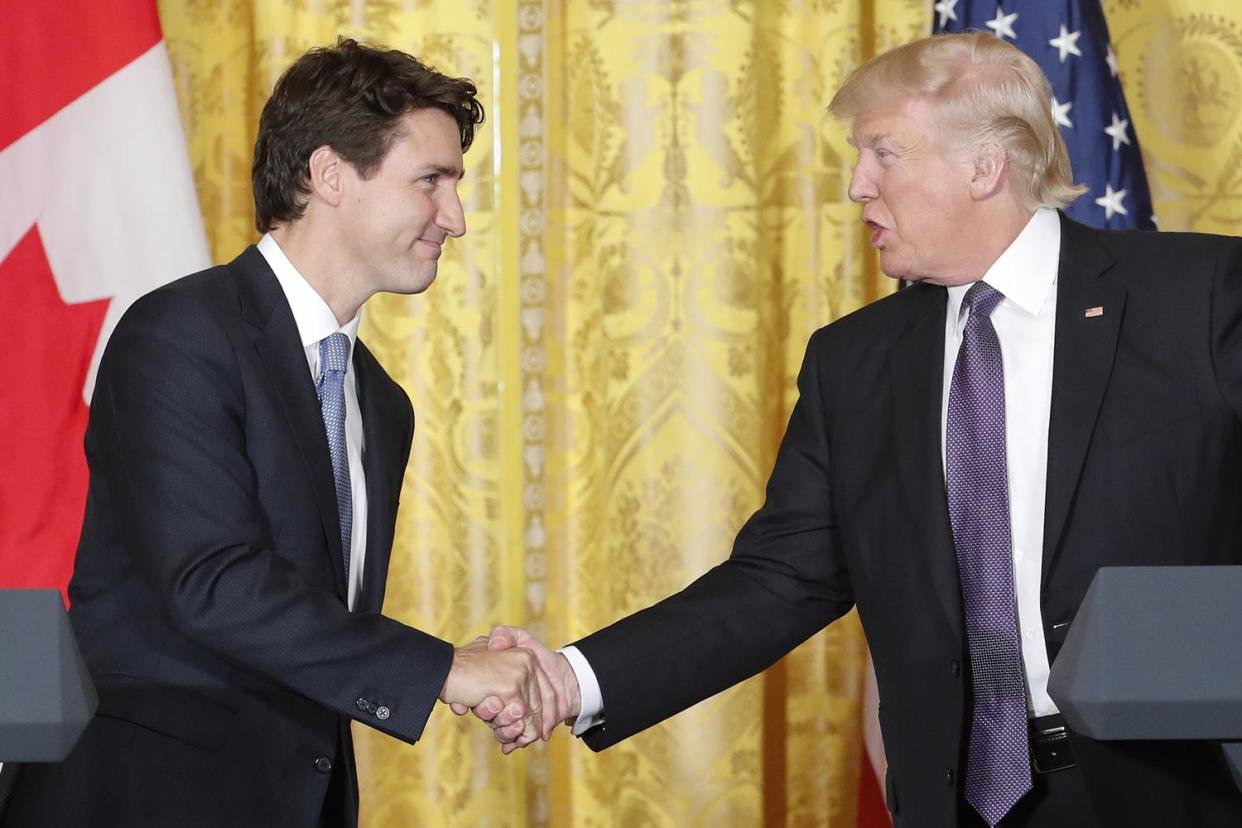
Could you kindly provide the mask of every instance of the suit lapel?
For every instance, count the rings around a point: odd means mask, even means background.
[[[329,564],[340,596],[347,595],[343,569],[339,519],[331,462],[320,408],[292,312],[276,278],[261,253],[251,246],[229,265],[239,271],[244,294],[252,301],[243,304],[243,316],[256,331],[254,343],[302,457],[313,489],[324,531]]]
[[[362,598],[357,605],[357,610],[377,613],[381,610],[393,537],[392,529],[397,488],[401,481],[391,479],[391,470],[395,461],[402,456],[402,447],[398,445],[398,437],[402,432],[401,423],[394,419],[394,410],[381,404],[380,384],[383,380],[382,369],[359,339],[355,349],[354,365],[364,432],[363,465],[366,479],[368,520]]]
[[[1048,452],[1042,573],[1045,583],[1060,549],[1060,542],[1112,368],[1126,296],[1125,286],[1107,273],[1113,261],[1098,239],[1098,233],[1061,215],[1062,237],[1058,280]],[[1087,309],[1102,308],[1102,314],[1085,316]]]
[[[954,637],[961,637],[961,605],[959,581],[949,522],[941,452],[940,426],[942,399],[946,294],[945,289],[921,284],[910,288],[913,307],[911,324],[895,343],[890,356],[890,372],[892,387],[894,435],[902,497],[915,524],[915,536],[923,545],[923,561]]]

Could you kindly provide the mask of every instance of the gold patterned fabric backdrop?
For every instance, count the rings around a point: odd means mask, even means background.
[[[446,639],[462,643],[499,622],[524,624],[556,646],[679,589],[728,553],[734,532],[757,505],[793,398],[794,376],[810,331],[892,289],[867,250],[857,208],[844,196],[853,152],[823,109],[847,71],[867,56],[930,30],[926,0],[159,0],[212,254],[223,262],[254,240],[249,182],[250,148],[260,109],[280,71],[303,50],[346,34],[412,52],[442,71],[475,78],[488,111],[487,123],[466,158],[467,237],[447,246],[436,286],[420,297],[377,296],[367,308],[362,335],[414,401],[419,423],[403,495],[385,612]],[[549,743],[503,758],[485,728],[438,708],[416,747],[358,728],[364,826],[855,825],[860,745],[859,705],[866,650],[853,616],[816,637],[770,671],[600,755],[561,732]],[[1242,9],[1229,0],[1158,2],[1108,0],[1104,3],[1163,228],[1231,232],[1238,224],[1242,130],[1236,125],[1242,84]]]

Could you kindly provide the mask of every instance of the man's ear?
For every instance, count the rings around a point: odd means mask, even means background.
[[[334,207],[339,206],[344,199],[344,168],[345,162],[330,146],[322,145],[312,152],[308,161],[309,185],[312,197],[325,202]]]
[[[1008,170],[1008,159],[1006,153],[999,143],[989,143],[980,148],[975,154],[973,162],[973,172],[970,184],[972,198],[978,202],[994,195],[1003,188]]]

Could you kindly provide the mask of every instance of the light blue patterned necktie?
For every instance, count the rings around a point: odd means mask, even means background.
[[[352,496],[345,428],[346,409],[344,391],[344,381],[349,359],[350,344],[347,334],[337,332],[319,341],[320,376],[316,385],[333,469],[340,527],[344,569],[347,583],[349,576],[352,529]]]
[[[964,797],[992,827],[1032,788],[1025,687],[1016,607],[1007,473],[1003,355],[990,315],[1005,296],[981,280],[969,289],[964,300],[970,310],[953,373],[949,398],[945,447],[949,514],[958,563],[971,670],[973,702]]]

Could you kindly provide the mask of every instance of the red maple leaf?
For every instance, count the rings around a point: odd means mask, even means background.
[[[75,549],[81,528],[88,477],[82,441],[89,411],[81,392],[110,299],[68,305],[61,299],[37,228],[32,228],[0,266],[0,292],[7,308],[4,391],[0,391],[0,438],[4,454],[4,471],[0,479],[0,587],[57,588],[64,591],[71,574]]]

